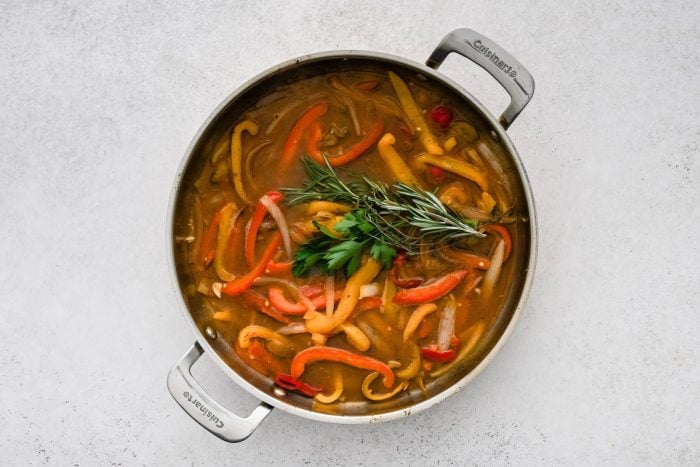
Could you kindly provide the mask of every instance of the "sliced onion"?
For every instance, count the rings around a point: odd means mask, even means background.
[[[456,300],[451,295],[442,312],[438,327],[437,344],[440,351],[448,350],[450,346],[450,341],[454,333],[456,309]]]
[[[288,259],[292,260],[291,243],[290,232],[284,215],[279,207],[267,195],[263,195],[260,199],[260,203],[265,207],[277,224],[282,237],[284,248]]]
[[[359,297],[360,299],[368,297],[377,297],[380,293],[380,288],[378,283],[371,283],[369,284],[365,284],[360,287],[360,293]]]
[[[488,298],[493,292],[495,286],[500,276],[505,255],[505,242],[503,239],[499,239],[491,259],[491,263],[489,268],[485,273],[482,285],[482,293],[484,297]]]
[[[252,174],[252,169],[253,161],[259,151],[268,145],[272,144],[272,140],[265,140],[258,144],[254,147],[246,154],[245,159],[245,175],[249,183],[253,185],[254,189],[259,190],[259,188]]]
[[[275,229],[277,226],[275,222],[270,221],[266,221],[261,223],[260,228],[261,231],[269,231]]]
[[[325,296],[326,316],[332,316],[334,311],[335,299],[335,277],[331,275],[326,277],[325,286]]]
[[[295,99],[292,104],[287,107],[282,109],[274,114],[272,120],[268,126],[265,132],[266,135],[270,135],[274,130],[276,126],[284,117],[287,114],[297,106],[299,105],[300,101]]]
[[[308,331],[303,323],[294,323],[289,325],[281,327],[275,331],[279,333],[285,335],[296,334],[307,333]]]
[[[346,96],[342,96],[341,98],[345,103],[350,115],[356,135],[360,136],[360,127],[355,108],[354,104],[351,99]]]

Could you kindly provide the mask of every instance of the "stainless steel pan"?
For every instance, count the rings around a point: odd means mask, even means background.
[[[200,425],[225,441],[236,442],[244,440],[255,430],[274,407],[313,420],[338,423],[371,423],[398,419],[427,408],[443,400],[463,387],[478,375],[493,358],[511,333],[519,318],[531,286],[536,259],[537,233],[534,202],[527,176],[516,150],[505,131],[528,103],[534,93],[534,82],[527,70],[508,53],[489,39],[469,29],[459,29],[447,34],[424,65],[403,58],[375,52],[347,51],[316,53],[283,63],[253,78],[228,97],[210,116],[199,130],[186,152],[173,186],[168,217],[168,249],[169,267],[177,292],[178,301],[186,319],[195,331],[196,341],[170,371],[167,380],[168,389],[178,404]],[[416,79],[433,81],[472,109],[475,123],[497,148],[507,173],[516,189],[516,209],[522,218],[517,227],[516,240],[519,253],[513,263],[517,271],[498,324],[484,337],[476,355],[457,372],[434,383],[428,389],[429,397],[419,394],[408,394],[400,400],[364,406],[345,406],[340,413],[312,412],[309,399],[286,393],[236,358],[229,345],[210,326],[202,327],[198,314],[203,312],[198,304],[183,245],[175,241],[178,233],[183,231],[188,203],[191,198],[193,183],[212,146],[242,113],[260,98],[281,86],[305,77],[351,69],[359,69],[380,71],[397,70]],[[436,71],[444,60],[452,52],[472,60],[491,74],[509,92],[511,103],[499,118],[495,118],[472,96],[457,84]],[[232,380],[262,402],[248,417],[238,416],[209,396],[193,377],[190,368],[205,351]]]

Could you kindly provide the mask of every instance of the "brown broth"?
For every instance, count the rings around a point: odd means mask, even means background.
[[[320,75],[283,86],[248,109],[231,127],[245,119],[258,122],[258,135],[243,134],[243,155],[266,140],[270,142],[258,151],[252,163],[252,180],[245,180],[245,187],[250,199],[256,200],[267,191],[301,186],[305,178],[299,156],[288,172],[278,173],[279,157],[290,130],[302,113],[319,101],[329,101],[329,111],[320,119],[327,130],[332,126],[348,131],[338,146],[326,148],[332,154],[346,150],[364,136],[355,134],[352,115],[347,103],[352,102],[362,132],[366,134],[376,118],[384,118],[384,131],[396,135],[395,147],[428,190],[440,189],[456,182],[461,183],[464,197],[472,204],[481,193],[477,185],[447,171],[439,184],[425,170],[415,167],[414,158],[425,151],[416,135],[412,135],[404,118],[387,114],[376,104],[394,101],[393,107],[400,109],[392,84],[385,74],[362,71],[347,71],[335,75],[347,85],[375,79],[380,83],[372,92],[353,91],[368,97],[364,102],[345,96],[329,84],[329,75]],[[284,325],[241,302],[239,297],[217,297],[196,292],[198,285],[221,282],[211,264],[203,269],[198,260],[201,237],[217,211],[227,201],[233,201],[242,211],[238,223],[246,224],[252,215],[253,205],[245,206],[234,189],[229,168],[224,179],[212,183],[215,169],[222,160],[229,164],[231,131],[226,131],[207,155],[211,163],[203,164],[190,199],[189,215],[191,231],[199,235],[187,250],[194,286],[185,291],[186,300],[201,303],[202,309],[194,315],[201,328],[212,326],[232,350],[240,329],[252,324],[278,329]],[[457,303],[455,335],[461,337],[460,347],[470,335],[464,333],[477,323],[484,323],[484,339],[499,320],[516,269],[510,261],[505,264],[494,293],[488,299],[473,291],[464,297],[465,280],[453,290]],[[399,306],[396,322],[387,321],[379,310],[371,310],[351,319],[353,323],[374,329],[385,345],[373,346],[363,354],[386,363],[393,360],[406,364],[407,347],[402,340],[402,327],[416,306]],[[405,78],[418,106],[427,111],[439,105],[448,106],[454,114],[454,121],[470,122],[479,138],[475,143],[459,139],[457,149],[445,153],[470,163],[468,151],[481,142],[499,153],[494,143],[470,117],[470,112],[441,90],[425,82],[418,83]],[[337,363],[319,362],[308,365],[300,380],[332,390],[334,372],[342,371],[344,380],[344,392],[339,402],[352,404],[366,401],[359,389],[368,372]],[[370,150],[337,171],[345,178],[349,172],[361,174],[376,181],[391,184],[395,181],[379,155],[375,144]],[[461,266],[444,260],[437,252],[430,252],[419,267],[418,261],[408,263],[402,275],[423,274],[427,279],[439,277]],[[225,250],[224,264],[239,277],[250,271],[243,254],[243,239],[239,238]],[[510,207],[515,205],[509,180],[489,164],[484,163],[489,181],[501,197],[501,203]],[[425,347],[435,344],[440,314],[447,297],[435,301],[439,310],[427,317],[423,338],[412,338],[409,343]],[[471,252],[489,256],[494,248],[494,235],[483,239],[471,239],[463,244]],[[289,226],[309,218],[304,205],[289,207],[281,203]],[[348,344],[344,334],[338,333],[329,337],[326,345],[360,353]],[[313,345],[308,333],[287,336],[297,351]],[[446,364],[424,362],[420,374],[425,385],[431,385],[430,373]],[[424,111],[425,119],[441,144],[450,136],[450,129],[441,130]],[[267,230],[257,240],[256,258],[260,257],[274,230]],[[418,380],[413,378],[407,391],[414,398],[424,397]],[[290,273],[279,276],[299,284],[320,280],[318,276],[294,278]],[[514,240],[512,258],[520,247],[513,224],[504,224]],[[212,314],[218,311],[230,311],[231,321],[215,320]],[[384,268],[373,282],[383,285],[388,273]],[[284,368],[289,368],[292,355],[278,358]],[[334,408],[314,403],[314,409],[334,412]],[[503,215],[515,219],[521,214],[514,208]],[[376,393],[387,390],[377,381],[373,386]],[[260,294],[266,294],[268,286],[252,288]],[[289,316],[295,322],[304,322],[303,317]],[[466,362],[477,353],[473,351],[465,357]],[[200,217],[204,220],[201,226],[194,225]],[[200,213],[195,212],[195,204],[199,205]],[[273,124],[275,131],[266,132]]]

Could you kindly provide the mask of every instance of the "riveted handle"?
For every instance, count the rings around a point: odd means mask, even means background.
[[[191,367],[203,353],[202,347],[196,342],[173,367],[170,371],[167,378],[167,387],[172,396],[185,412],[204,428],[224,441],[235,443],[240,442],[249,437],[271,411],[273,407],[263,402],[247,417],[240,417],[231,412],[216,401],[208,394],[194,378],[191,373]]]
[[[427,66],[437,70],[447,56],[453,52],[457,53],[472,61],[483,68],[501,84],[509,94],[511,98],[511,102],[499,119],[502,126],[507,129],[528,103],[534,93],[534,80],[525,67],[507,52],[488,38],[470,29],[462,28],[453,31],[445,36],[426,62]]]

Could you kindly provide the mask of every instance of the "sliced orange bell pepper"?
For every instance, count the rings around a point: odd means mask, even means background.
[[[398,292],[394,295],[393,302],[400,305],[413,304],[419,304],[433,301],[442,297],[448,293],[462,281],[468,275],[468,270],[457,270],[444,276],[432,283],[423,286],[410,289],[405,289]]]
[[[341,363],[363,369],[379,372],[383,377],[383,383],[385,387],[389,388],[393,386],[395,379],[395,375],[389,366],[384,363],[369,357],[356,354],[346,350],[324,346],[318,346],[314,347],[310,347],[298,353],[292,361],[291,368],[291,376],[297,379],[302,375],[305,369],[306,365],[319,361],[332,361]]]
[[[252,267],[255,262],[255,248],[258,232],[267,212],[267,210],[262,203],[258,202],[251,218],[249,227],[246,235],[244,248],[246,261],[249,267]],[[276,191],[272,191],[265,194],[274,202],[277,203],[283,199],[283,195]]]
[[[288,136],[283,148],[280,160],[279,169],[280,173],[286,173],[292,164],[297,153],[298,147],[304,135],[311,124],[317,120],[327,112],[329,106],[328,102],[319,102],[308,109],[302,114],[292,128]]]
[[[278,287],[270,287],[268,293],[268,297],[270,304],[284,314],[291,315],[304,315],[308,310],[307,306],[302,303],[298,303],[290,301],[285,297],[282,289]]]
[[[203,268],[206,268],[214,260],[216,249],[216,241],[220,220],[222,213],[222,209],[217,210],[201,239],[199,254],[199,260]]]
[[[382,134],[384,127],[383,122],[378,118],[372,127],[365,137],[356,143],[341,155],[327,158],[329,164],[334,167],[342,166],[354,160],[363,154],[376,144]],[[316,162],[322,165],[327,164],[318,148],[308,148],[310,157]],[[318,137],[312,134],[313,139]]]
[[[278,230],[273,236],[258,263],[244,276],[225,283],[221,288],[221,292],[227,295],[232,296],[238,295],[246,291],[252,287],[254,280],[263,274],[268,263],[277,252],[281,243],[281,234]]]

